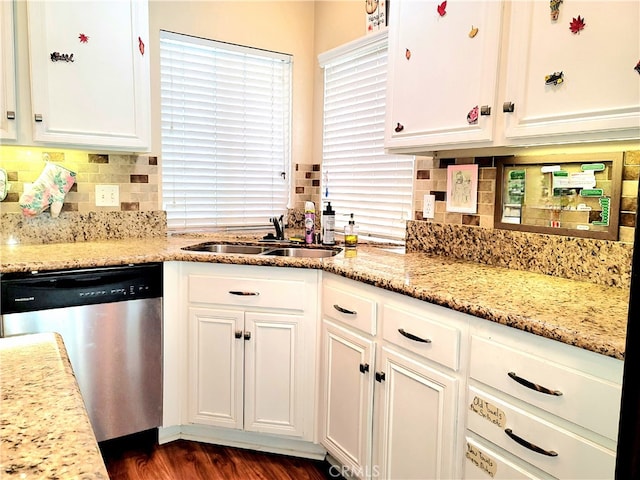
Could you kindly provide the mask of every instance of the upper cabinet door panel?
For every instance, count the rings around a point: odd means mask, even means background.
[[[81,2],[28,2],[28,12],[32,105],[34,117],[34,141],[39,142],[85,145],[123,150],[146,151],[149,143],[149,90],[148,9],[146,1],[100,1]]]
[[[474,108],[491,107],[494,115],[503,5],[494,1],[473,1],[449,2],[444,8],[441,1],[403,1],[392,2],[389,54],[390,67],[389,72],[386,135],[386,147],[392,149],[426,145],[431,146],[490,142],[494,136],[492,116],[478,114],[477,120],[467,117]]]
[[[558,142],[577,140],[631,139],[640,137],[640,75],[634,69],[640,58],[640,33],[639,29],[640,1],[625,0],[613,2],[574,1],[561,3],[558,20],[553,21],[550,16],[549,2],[513,2],[507,65],[506,100],[515,103],[514,113],[505,115],[505,135],[507,139],[538,138],[529,143],[552,143],[548,137],[555,137]],[[563,78],[555,84],[547,84],[545,77],[561,72]],[[578,33],[572,33],[571,24],[579,22],[578,15],[585,25]]]
[[[14,39],[13,2],[9,1],[1,1],[0,6],[0,64],[2,69],[0,73],[0,139],[7,140],[15,140],[17,136],[16,120],[17,116],[16,109],[16,92],[15,88],[16,78]]]

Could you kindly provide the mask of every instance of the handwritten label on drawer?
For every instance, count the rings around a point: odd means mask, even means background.
[[[506,424],[506,413],[496,406],[476,395],[473,399],[469,409],[500,428],[504,428]]]
[[[467,450],[465,455],[468,460],[470,460],[472,464],[486,473],[492,478],[496,475],[497,471],[497,462],[488,455],[480,450],[476,447],[468,443],[467,444]]]

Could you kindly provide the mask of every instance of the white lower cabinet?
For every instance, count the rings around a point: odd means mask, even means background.
[[[467,403],[467,436],[474,434],[483,439],[487,447],[478,446],[468,440],[465,467],[465,478],[478,478],[478,471],[486,471],[491,465],[495,474],[504,462],[491,451],[506,452],[527,478],[596,479],[614,478],[616,445],[623,362],[615,359],[507,327],[476,319],[471,330],[470,364]],[[474,448],[484,453],[474,454]]]
[[[373,405],[373,373],[375,349],[373,340],[342,327],[331,321],[324,319],[322,332],[323,344],[322,362],[323,370],[323,393],[322,403],[324,407],[321,422],[321,441],[326,448],[347,471],[365,479],[370,472],[371,464]]]
[[[455,434],[458,382],[456,378],[432,368],[426,364],[410,358],[394,349],[383,346],[375,375],[381,390],[379,407],[375,418],[381,430],[380,438],[377,443],[379,450],[378,461],[374,468],[379,468],[378,478],[393,479],[431,479],[454,478],[453,466],[456,461],[454,457]]]
[[[202,308],[189,308],[191,349],[190,354],[190,382],[192,386],[189,409],[191,422],[265,433],[298,436],[303,436],[302,414],[304,406],[301,388],[304,382],[302,364],[303,345],[300,331],[303,315],[248,312]]]
[[[317,346],[319,342],[318,303],[319,271],[308,269],[183,262],[175,262],[165,267],[165,409],[163,427],[160,433],[160,442],[182,438],[322,459],[325,450],[317,444],[316,419],[317,397]]]
[[[464,316],[396,294],[326,274],[323,278],[323,322],[322,332],[320,441],[341,466],[344,476],[365,479],[422,479],[455,478],[460,474],[458,450],[462,424],[458,407],[460,392],[459,350]]]

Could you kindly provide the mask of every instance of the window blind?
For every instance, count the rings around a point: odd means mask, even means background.
[[[289,196],[291,107],[291,56],[162,31],[160,37],[162,180],[163,206],[167,213],[168,228],[172,230],[193,230],[222,227],[255,227],[269,225],[269,218],[286,212]]]
[[[406,219],[411,218],[414,156],[387,155],[384,151],[384,142],[387,60],[387,33],[352,43],[320,56],[319,60],[324,69],[324,83],[323,170],[322,187],[323,203],[330,201],[336,213],[336,232],[342,231],[352,212],[360,229],[359,235],[376,239],[405,240]]]

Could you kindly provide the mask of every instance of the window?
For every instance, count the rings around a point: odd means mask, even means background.
[[[271,217],[286,213],[289,197],[292,56],[161,31],[160,42],[162,164],[162,184],[163,206],[167,213],[168,228],[172,230],[194,230],[221,227],[237,228],[267,226]]]
[[[320,63],[324,68],[324,102],[322,203],[330,201],[336,213],[336,231],[340,233],[348,219],[349,214],[353,213],[361,236],[377,239],[404,241],[406,220],[411,218],[414,156],[386,155],[384,149],[387,53],[387,34],[372,35],[319,56]]]

